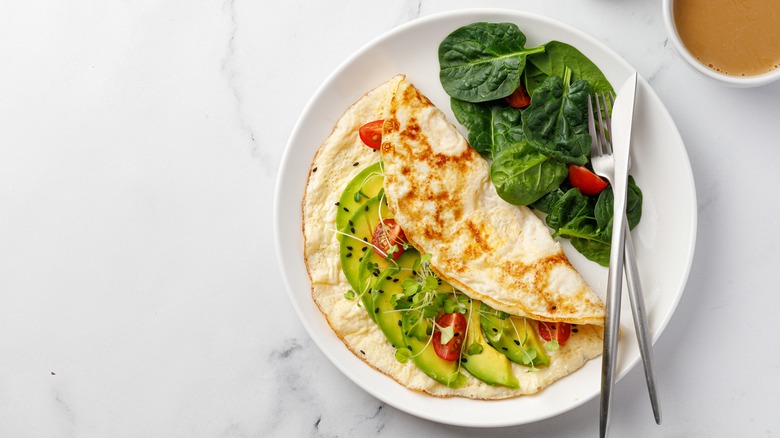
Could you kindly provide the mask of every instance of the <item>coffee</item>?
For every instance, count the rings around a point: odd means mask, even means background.
[[[757,76],[771,71],[780,67],[780,0],[674,0],[673,11],[676,28],[681,40],[690,53],[703,64],[716,71],[731,76]]]

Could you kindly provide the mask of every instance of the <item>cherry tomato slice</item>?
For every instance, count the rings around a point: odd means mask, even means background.
[[[586,195],[597,195],[607,187],[607,182],[605,181],[585,167],[572,164],[568,164],[568,179],[571,185],[579,190]]]
[[[523,108],[529,106],[531,102],[531,99],[526,90],[522,83],[513,93],[503,99],[512,107],[517,108]]]
[[[372,237],[372,244],[374,247],[374,252],[378,255],[384,258],[392,252],[392,259],[397,260],[404,251],[403,244],[407,243],[406,236],[398,223],[392,218],[383,219],[377,226]]]
[[[381,146],[382,136],[382,132],[384,120],[380,119],[367,123],[359,128],[359,135],[364,144],[374,149],[379,149]]]
[[[559,346],[564,346],[569,337],[571,332],[571,324],[559,322],[544,322],[540,321],[538,325],[538,330],[541,337],[546,341],[557,340]]]
[[[461,354],[461,348],[464,340],[467,323],[464,315],[456,312],[451,314],[442,314],[436,320],[436,325],[433,335],[432,343],[436,354],[441,358],[448,361],[454,361],[459,359]],[[445,344],[441,343],[442,334],[439,327],[453,327],[453,337]]]

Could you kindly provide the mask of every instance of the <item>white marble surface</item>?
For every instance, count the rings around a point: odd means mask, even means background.
[[[515,8],[550,16],[595,36],[621,55],[648,79],[673,116],[686,143],[698,190],[699,234],[691,276],[675,316],[655,346],[657,375],[665,419],[661,427],[653,424],[640,367],[617,384],[613,436],[780,436],[780,353],[774,339],[780,305],[780,235],[776,227],[780,209],[775,191],[780,153],[780,85],[743,90],[725,88],[698,75],[675,54],[663,30],[660,0],[545,0],[468,2],[463,0],[337,1],[32,0],[0,3],[0,437],[93,437],[484,436],[485,431],[441,425],[422,420],[379,402],[344,377],[313,344],[297,318],[284,289],[274,254],[271,226],[273,193],[280,157],[297,116],[320,83],[351,53],[382,33],[418,17],[452,9],[479,6]],[[593,400],[561,416],[529,425],[491,430],[493,436],[594,436],[598,429],[598,402]]]

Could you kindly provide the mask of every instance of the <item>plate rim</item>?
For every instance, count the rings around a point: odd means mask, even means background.
[[[559,409],[548,410],[544,413],[523,419],[511,418],[504,421],[484,421],[462,418],[445,418],[425,412],[411,411],[397,404],[393,399],[376,388],[366,384],[348,368],[346,363],[325,345],[325,340],[317,336],[303,309],[296,300],[290,275],[291,267],[288,263],[282,235],[282,203],[286,199],[282,182],[286,179],[293,160],[293,145],[304,128],[303,123],[316,104],[336,79],[358,59],[382,42],[417,27],[424,27],[433,22],[479,15],[495,15],[507,20],[533,20],[553,27],[562,28],[596,46],[625,69],[631,71],[636,70],[617,53],[597,39],[575,27],[553,18],[530,12],[501,8],[474,8],[458,9],[435,13],[418,18],[390,29],[367,42],[340,63],[321,83],[301,111],[289,135],[280,163],[274,192],[273,215],[273,225],[275,252],[287,294],[300,321],[309,336],[333,365],[352,382],[376,398],[406,413],[435,422],[459,426],[478,427],[504,427],[537,422],[565,413],[586,403],[599,394],[598,390],[567,404]],[[687,255],[681,277],[680,287],[666,313],[662,315],[656,332],[652,336],[653,344],[660,338],[676,310],[686,286],[694,259],[697,233],[697,199],[693,174],[687,150],[679,132],[668,110],[646,80],[639,76],[648,97],[655,101],[654,105],[662,110],[658,113],[674,129],[672,133],[683,149],[684,168],[689,171],[684,175],[692,197],[691,217],[688,226],[690,231]],[[640,358],[638,354],[628,360],[626,365],[615,379],[619,380],[635,367]],[[485,403],[502,403],[508,400],[485,401]],[[303,260],[302,248],[297,248],[299,256]],[[422,395],[437,400],[449,400],[426,395]],[[418,394],[394,382],[411,393]],[[597,358],[588,362],[601,361]],[[332,332],[326,335],[336,336]],[[453,400],[465,400],[460,397]],[[303,193],[297,194],[302,199]],[[353,355],[345,346],[345,350]]]

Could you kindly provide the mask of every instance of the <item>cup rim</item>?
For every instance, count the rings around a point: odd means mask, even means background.
[[[663,11],[664,21],[669,39],[671,39],[678,53],[694,70],[712,79],[725,84],[736,87],[752,87],[765,85],[771,83],[780,79],[780,68],[771,71],[760,75],[752,76],[733,76],[720,73],[707,67],[692,55],[682,41],[677,31],[676,24],[674,18],[673,6],[674,0],[663,0]]]

